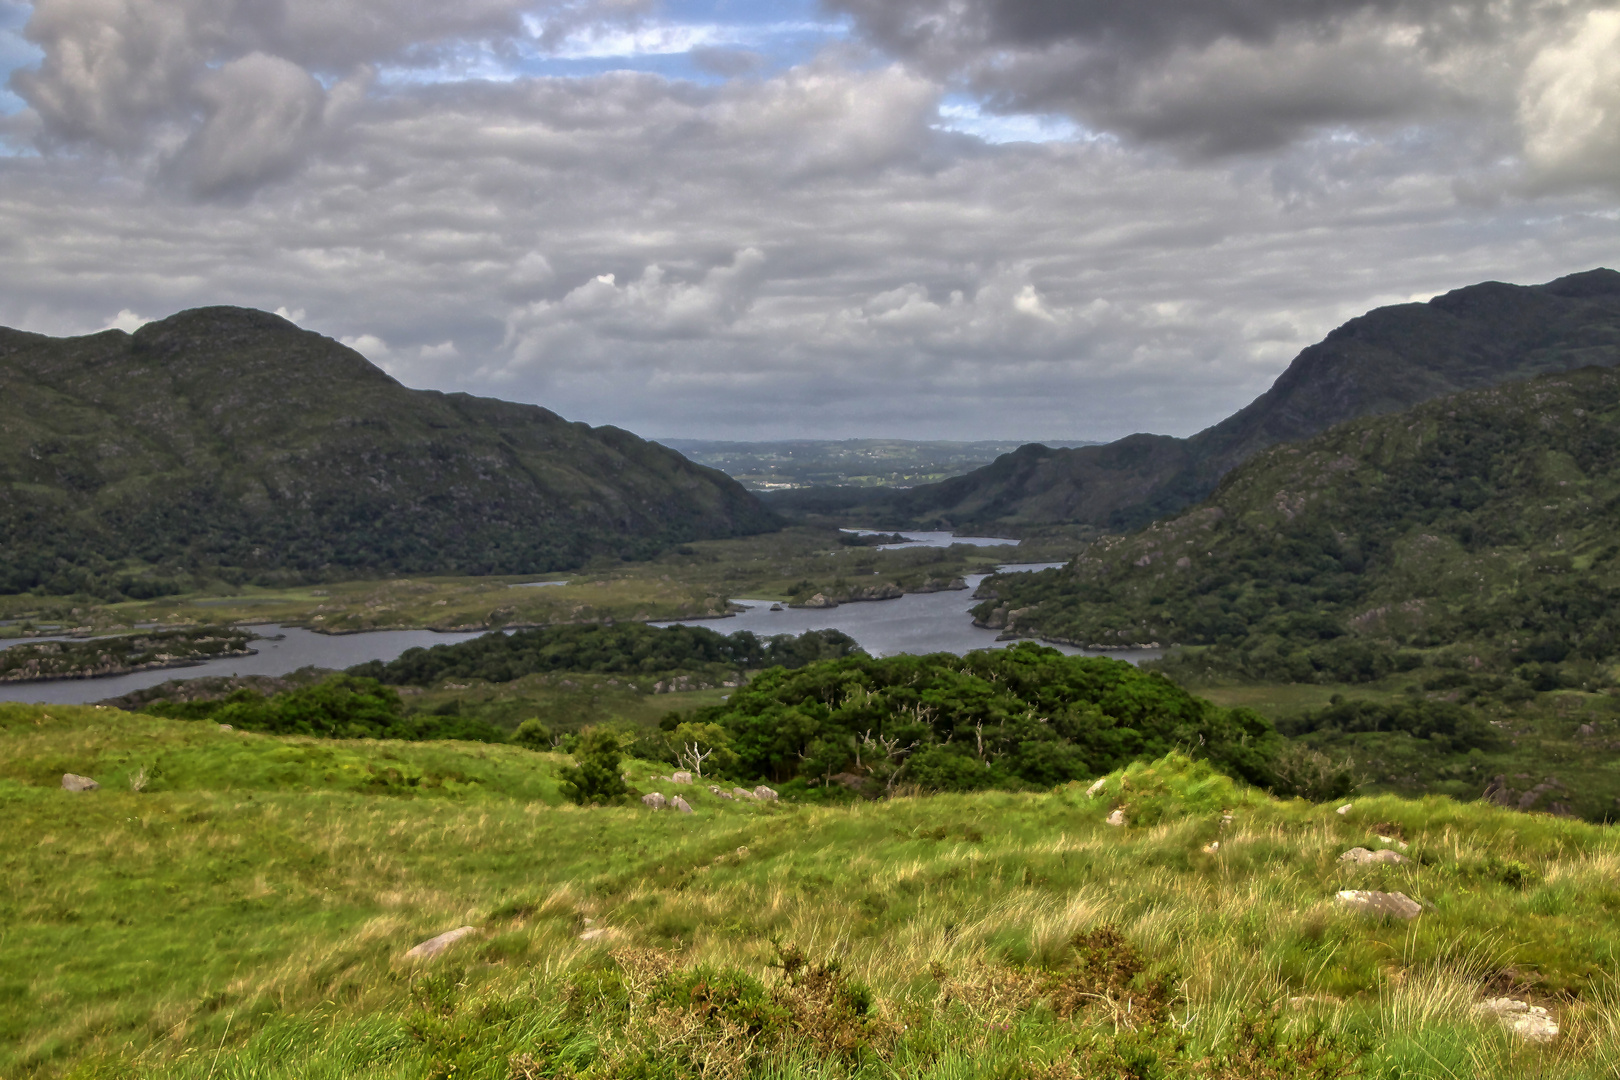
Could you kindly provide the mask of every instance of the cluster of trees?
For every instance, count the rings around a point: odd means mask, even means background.
[[[397,691],[372,679],[340,673],[315,684],[267,696],[248,689],[238,689],[223,699],[177,702],[159,700],[143,705],[142,712],[179,719],[210,720],[244,730],[270,734],[338,738],[395,739],[413,741],[447,739],[490,742],[507,741],[507,732],[475,718],[427,713],[408,714]]]
[[[743,630],[726,636],[705,627],[685,626],[655,627],[633,623],[543,627],[509,634],[495,632],[467,642],[412,649],[391,662],[373,661],[349,669],[352,674],[396,685],[428,686],[445,679],[509,682],[534,673],[569,671],[609,674],[647,675],[721,667],[731,671],[772,667],[798,668],[815,661],[861,654],[856,640],[837,630],[814,630],[803,634],[762,637]]]
[[[1336,700],[1325,708],[1280,721],[1277,730],[1288,736],[1319,734],[1329,736],[1366,733],[1397,733],[1434,742],[1442,750],[1496,749],[1502,741],[1499,732],[1476,711],[1453,702],[1421,699],[1410,701],[1382,702],[1362,700]]]
[[[1114,660],[1065,656],[1056,650],[1025,643],[1006,650],[882,658],[853,657],[764,672],[723,704],[664,721],[677,743],[715,752],[716,774],[805,788],[835,785],[882,789],[903,785],[938,791],[1042,787],[1095,776],[1134,761],[1182,749],[1241,779],[1275,788],[1279,782],[1271,766],[1281,742],[1267,720],[1250,710],[1222,708],[1192,696],[1162,676]]]

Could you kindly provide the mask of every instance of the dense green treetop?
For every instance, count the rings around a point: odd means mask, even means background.
[[[1232,776],[1269,786],[1278,740],[1269,723],[1251,710],[1222,708],[1191,695],[1162,676],[1110,659],[1066,656],[1054,649],[1024,643],[1008,649],[921,656],[855,657],[763,672],[723,704],[696,712],[687,722],[719,725],[727,734],[737,776],[808,783],[913,784],[927,790],[1044,786],[1095,776],[1131,762],[1182,748]]]
[[[387,572],[530,573],[572,567],[595,555],[647,556],[677,542],[766,531],[780,522],[730,478],[619,429],[571,423],[538,406],[405,388],[352,349],[262,311],[217,307],[186,311],[140,328],[62,340],[0,328],[0,591],[95,592],[145,596],[180,590],[180,579],[221,567],[262,583]]]
[[[735,670],[775,666],[798,667],[815,660],[847,656],[861,651],[854,639],[838,630],[810,631],[798,636],[786,634],[763,638],[744,630],[726,636],[706,627],[681,625],[660,627],[631,623],[551,626],[507,633],[493,632],[465,642],[409,649],[392,662],[373,661],[351,668],[349,672],[391,684],[428,686],[444,679],[476,679],[493,683],[509,682],[534,673],[569,671],[603,674],[655,674],[721,665]]]

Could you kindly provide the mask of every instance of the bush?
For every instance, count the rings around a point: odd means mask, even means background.
[[[578,765],[560,769],[560,787],[564,795],[579,805],[607,805],[628,802],[631,792],[621,774],[622,746],[618,735],[599,729],[588,729],[580,734],[575,755]]]
[[[538,717],[525,720],[515,730],[511,738],[513,743],[535,751],[546,751],[552,748],[552,732]]]

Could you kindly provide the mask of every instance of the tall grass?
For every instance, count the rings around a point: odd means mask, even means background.
[[[1616,993],[1620,846],[1607,828],[1441,800],[1363,799],[1346,815],[1300,802],[1276,802],[1177,757],[1116,773],[1094,799],[1078,785],[1052,791],[907,798],[845,807],[744,803],[684,787],[696,814],[570,807],[555,797],[557,758],[503,746],[285,741],[94,709],[14,708],[1,712],[0,1068],[9,1075],[240,1077],[784,1076],[1329,1076],[1345,1060],[1361,1075],[1399,1077],[1614,1076],[1620,1060],[1620,994]],[[809,1031],[798,1018],[815,998],[780,966],[790,943],[839,986],[870,989],[869,1012],[848,1011],[849,1029]],[[1474,1004],[1504,991],[1551,1007],[1564,1033],[1546,1047],[1516,1042]],[[1368,921],[1332,901],[1340,888],[1398,889],[1427,905],[1412,923]],[[770,1020],[747,1042],[718,1004],[692,1005],[693,982],[733,988]],[[1126,983],[1102,979],[1091,934],[1113,926],[1144,967]],[[1405,839],[1410,864],[1352,868],[1337,855],[1382,833]],[[461,924],[480,931],[428,965],[403,962],[411,945]],[[97,776],[101,791],[74,795],[56,786],[65,770]],[[633,785],[674,793],[654,764],[630,764]],[[1139,825],[1104,825],[1116,805]],[[144,766],[149,784],[134,792],[126,777]],[[437,787],[386,778],[438,775]]]

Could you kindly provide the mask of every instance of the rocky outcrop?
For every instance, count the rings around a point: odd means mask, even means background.
[[[1531,774],[1499,774],[1488,782],[1482,794],[1482,799],[1500,806],[1530,812],[1543,812],[1559,817],[1577,817],[1569,801],[1570,790],[1555,777],[1548,777],[1539,783],[1533,783]]]
[[[62,776],[61,785],[62,789],[72,792],[78,792],[98,790],[100,786],[98,782],[89,777],[66,773]]]
[[[1474,1007],[1476,1011],[1493,1017],[1516,1036],[1530,1042],[1543,1043],[1553,1041],[1560,1032],[1559,1026],[1546,1008],[1529,1004],[1525,1001],[1504,997],[1487,999]]]
[[[1371,890],[1340,890],[1335,899],[1344,907],[1364,914],[1397,918],[1408,921],[1422,913],[1422,905],[1400,892],[1387,892]]]
[[[1407,857],[1394,850],[1384,849],[1375,851],[1361,847],[1354,847],[1343,853],[1339,858],[1338,862],[1362,865],[1402,864],[1410,861]]]
[[[647,807],[654,810],[661,810],[666,808],[669,804],[667,799],[660,792],[655,792],[642,796],[641,801]]]
[[[464,926],[448,931],[421,943],[404,953],[404,959],[410,961],[430,960],[438,956],[452,945],[466,937],[477,933],[477,928],[470,926]]]

